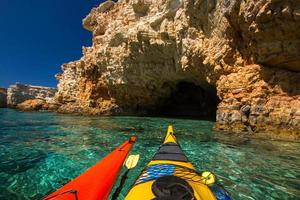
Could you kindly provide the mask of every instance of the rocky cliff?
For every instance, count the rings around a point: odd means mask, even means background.
[[[190,0],[120,0],[116,3],[108,1],[93,9],[83,21],[83,26],[93,33],[93,46],[83,48],[83,57],[79,60],[62,65],[63,73],[56,76],[59,81],[58,90],[54,100],[61,105],[58,111],[65,112],[76,112],[94,114],[168,114],[182,115],[188,114],[206,117],[216,116],[216,128],[229,131],[272,132],[284,137],[299,138],[300,128],[300,2],[293,0]]]
[[[19,104],[27,100],[37,99],[41,100],[45,102],[50,102],[54,96],[56,91],[58,91],[54,88],[37,86],[36,86],[17,83],[15,85],[11,85],[7,90],[7,103],[9,107],[15,107]]]
[[[0,88],[0,108],[4,108],[7,107],[7,89],[5,88]]]

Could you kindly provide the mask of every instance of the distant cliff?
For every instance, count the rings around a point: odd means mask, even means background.
[[[15,85],[11,85],[7,90],[7,103],[9,107],[15,107],[19,104],[27,100],[38,99],[47,102],[51,101],[54,96],[56,91],[58,91],[54,88],[30,85],[17,83]]]
[[[59,82],[55,100],[60,105],[59,112],[73,112],[93,114],[135,114],[168,113],[171,109],[176,116],[188,110],[203,117],[209,117],[213,112],[216,118],[216,129],[237,132],[245,131],[252,132],[267,132],[279,137],[300,138],[300,1],[286,0],[244,0],[124,0],[120,0],[116,3],[108,1],[93,9],[83,21],[83,26],[93,33],[93,46],[83,48],[83,57],[79,60],[62,65],[63,73],[56,76]]]
[[[7,107],[7,89],[5,88],[0,88],[0,108],[4,108]]]

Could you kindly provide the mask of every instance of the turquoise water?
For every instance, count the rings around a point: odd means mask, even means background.
[[[233,137],[216,135],[211,130],[214,123],[206,121],[159,118],[133,117],[88,117],[65,115],[50,113],[23,113],[8,109],[0,109],[0,199],[39,199],[66,183],[92,165],[133,134],[137,135],[139,139],[134,148],[132,153],[141,155],[141,159],[137,167],[132,171],[120,198],[121,200],[137,176],[159,147],[164,136],[168,124],[174,124],[176,134],[184,151],[199,170],[208,170],[214,172],[235,200],[245,200],[300,199],[300,143],[255,140],[245,141],[238,140]]]

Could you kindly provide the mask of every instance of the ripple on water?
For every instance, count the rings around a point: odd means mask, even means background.
[[[99,160],[130,136],[134,134],[138,135],[138,141],[134,147],[132,154],[140,154],[141,158],[135,170],[130,172],[130,176],[119,198],[123,199],[130,186],[143,168],[155,153],[163,138],[168,124],[173,123],[175,131],[183,149],[194,164],[200,170],[206,170],[213,171],[235,200],[286,199],[297,199],[300,195],[300,160],[299,143],[253,140],[234,135],[216,134],[211,131],[213,123],[208,121],[137,117],[85,117],[47,113],[22,113],[8,109],[0,109],[0,199],[40,199],[69,181]]]

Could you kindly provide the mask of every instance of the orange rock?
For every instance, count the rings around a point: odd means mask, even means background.
[[[58,90],[55,96],[55,102],[61,104],[58,111],[63,112],[73,112],[98,115],[113,114],[133,114],[146,113],[159,108],[182,81],[191,83],[202,88],[208,93],[215,90],[221,102],[218,107],[216,127],[223,130],[229,130],[237,132],[246,130],[282,133],[278,135],[298,135],[300,128],[300,123],[296,115],[300,108],[299,104],[300,84],[300,39],[300,23],[296,8],[299,8],[299,1],[277,0],[235,1],[220,1],[216,5],[215,1],[164,0],[148,1],[121,0],[115,3],[109,1],[92,10],[90,14],[83,20],[84,27],[93,33],[93,46],[83,48],[83,56],[80,60],[61,65],[64,72],[56,77],[59,81]]]
[[[37,99],[29,99],[31,100],[27,100],[19,104],[18,103],[16,107],[18,110],[27,111],[32,111],[47,110],[47,104],[45,100]]]

